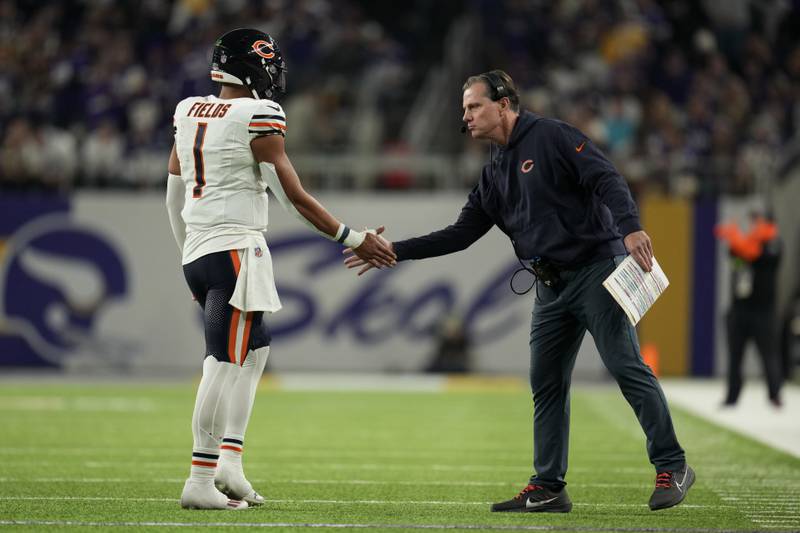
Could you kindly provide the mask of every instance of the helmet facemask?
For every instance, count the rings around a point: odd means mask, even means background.
[[[285,66],[272,63],[265,66],[267,73],[266,77],[262,76],[254,79],[252,76],[247,76],[242,80],[244,85],[252,92],[255,98],[262,99],[267,99],[278,102],[282,99],[286,91],[286,87]]]

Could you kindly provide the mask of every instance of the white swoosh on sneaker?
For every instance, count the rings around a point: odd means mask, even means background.
[[[686,480],[688,473],[688,467],[687,467],[684,473],[684,474],[683,478],[679,484],[676,479],[675,484],[679,491],[682,493],[684,492],[683,487],[684,484]]]
[[[555,501],[558,497],[554,497],[546,500],[534,501],[533,501],[529,499],[526,501],[526,508],[532,508],[539,507],[551,502]]]

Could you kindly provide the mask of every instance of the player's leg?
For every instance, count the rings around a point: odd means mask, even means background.
[[[214,356],[209,356],[204,360],[203,373],[197,395],[192,421],[193,442],[192,461],[190,476],[185,483],[181,498],[181,505],[185,508],[208,509],[231,509],[246,508],[246,503],[230,499],[214,487],[214,479],[219,458],[219,444],[224,428],[225,414],[231,385],[236,378],[239,368],[228,362],[219,361]]]
[[[249,349],[242,364],[240,373],[232,389],[226,428],[220,451],[220,457],[216,477],[216,486],[223,492],[236,499],[242,499],[253,505],[261,505],[265,499],[254,490],[243,471],[242,458],[246,431],[252,410],[257,388],[270,352],[270,333],[263,319],[263,312],[247,313],[251,324],[249,338],[242,340]]]
[[[687,466],[684,452],[677,439],[666,399],[655,375],[642,359],[636,332],[623,311],[602,285],[602,281],[609,275],[622,258],[597,263],[586,268],[581,277],[581,315],[594,339],[604,364],[616,381],[623,395],[633,409],[646,436],[648,455],[657,472],[656,489],[649,502],[652,510],[673,506],[681,502],[694,479],[694,472]]]
[[[228,302],[233,289],[229,273],[225,271],[224,254],[209,254],[186,266],[184,271],[191,290],[203,308],[206,346],[202,377],[198,390],[192,419],[193,449],[190,476],[185,483],[181,498],[181,505],[185,508],[210,509],[242,509],[247,507],[247,503],[230,499],[215,488],[214,479],[219,456],[219,446],[225,427],[231,388],[240,370],[235,358],[231,360],[231,352],[228,348],[227,335],[233,312]]]

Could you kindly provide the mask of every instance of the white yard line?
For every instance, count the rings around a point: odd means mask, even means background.
[[[453,486],[452,480],[438,481],[434,480],[424,481],[345,479],[291,479],[269,478],[253,478],[249,481],[258,484],[297,484],[320,485],[387,485],[410,486]],[[86,484],[99,483],[184,483],[186,478],[155,478],[151,477],[131,478],[109,477],[25,477],[5,476],[0,478],[1,483],[82,483]],[[777,505],[784,501],[792,503],[800,501],[800,490],[786,488],[786,483],[791,483],[791,479],[760,485],[766,487],[780,487],[785,494],[777,495],[766,494],[762,491],[737,491],[731,494],[723,490],[715,490],[721,499],[728,501],[748,500],[763,503],[773,502]],[[641,483],[609,483],[575,482],[573,486],[583,488],[603,488],[642,489],[649,488],[649,485]],[[479,481],[459,480],[458,486],[493,487],[522,487],[520,481]],[[713,483],[724,483],[723,479]]]
[[[507,472],[511,474],[519,474],[521,482],[530,474],[529,470],[530,466],[526,464],[514,465],[480,464],[396,463],[364,463],[316,462],[302,461],[296,462],[282,461],[277,463],[256,461],[246,461],[249,468],[270,469],[279,467],[283,469],[295,468],[306,470],[335,470],[400,471],[419,470],[443,472]],[[651,467],[620,467],[612,469],[616,475],[646,476],[655,475]],[[137,461],[137,466],[143,469],[174,469],[181,464],[174,461]],[[27,458],[14,460],[13,463],[17,465],[34,464],[40,466],[63,466],[63,460]],[[80,462],[81,467],[101,469],[107,469],[116,467],[120,465],[119,461],[101,461],[89,460]],[[596,474],[598,469],[578,466],[571,469],[573,473]],[[800,482],[800,475],[796,480]]]
[[[384,486],[388,485],[405,486],[442,486],[453,487],[453,481],[434,481],[374,480],[352,479],[347,480],[327,479],[322,480],[314,479],[268,479],[252,478],[251,482],[257,484],[274,484],[329,485],[377,485]],[[81,483],[85,484],[104,483],[156,483],[181,484],[185,483],[185,478],[120,478],[48,477],[38,477],[34,478],[20,477],[0,477],[0,482],[7,483]],[[519,482],[465,481],[459,479],[458,486],[493,487],[511,487],[517,489],[523,485]],[[575,486],[591,488],[641,489],[648,486],[636,483],[627,484],[623,483],[580,483]]]
[[[373,462],[338,462],[280,461],[272,462],[251,460],[247,462],[249,468],[287,472],[294,470],[343,471],[384,471],[388,472],[418,470],[438,472],[457,472],[502,473],[508,476],[519,474],[519,479],[524,480],[528,472],[529,465],[466,464],[395,463]],[[768,476],[768,479],[752,481],[747,488],[739,489],[742,480],[730,478],[731,466],[703,465],[704,478],[715,481],[720,487],[737,486],[736,494],[741,494],[755,487],[780,487],[789,491],[800,490],[800,475],[788,475],[784,468],[777,467],[764,468],[754,464],[737,467],[737,476],[751,477]],[[650,466],[640,467],[609,467],[605,470],[612,471],[614,476],[649,480],[654,475]],[[165,461],[145,460],[136,462],[140,468],[153,471],[164,470],[172,471],[181,465],[173,460]],[[107,470],[116,468],[121,463],[113,460],[87,460],[74,463],[84,469]],[[30,457],[12,459],[12,464],[18,466],[33,464],[42,467],[63,465],[63,461]],[[597,474],[598,468],[579,466],[570,469],[573,474]],[[574,485],[582,486],[585,484],[577,480]],[[716,480],[715,474],[721,478]]]
[[[420,500],[344,500],[322,499],[266,499],[264,503],[299,504],[357,505],[427,505],[438,506],[445,505],[460,506],[464,505],[471,506],[490,506],[493,502],[486,501],[476,501]],[[179,499],[173,498],[113,497],[89,496],[0,496],[0,501],[124,501],[166,502],[178,503]],[[581,503],[573,503],[574,506],[597,508],[647,508],[647,504]],[[735,506],[717,505],[681,504],[686,508],[735,508]]]
[[[492,460],[513,464],[523,459],[528,466],[530,460],[531,450],[522,450],[518,453],[512,453],[507,450],[502,451],[458,449],[429,449],[383,450],[366,449],[362,450],[313,448],[269,449],[261,447],[255,452],[255,446],[247,454],[247,458],[298,458],[303,460],[340,458],[401,459],[441,458],[455,454],[462,458],[468,458],[480,455],[491,455]],[[114,447],[85,447],[59,446],[55,447],[27,446],[0,446],[0,457],[4,456],[15,457],[14,461],[45,457],[58,456],[107,458],[122,457],[168,457],[173,455],[185,457],[187,452],[186,447],[158,448]],[[632,457],[638,457],[638,451],[629,453],[592,453],[594,458],[605,463],[614,462],[630,463]],[[720,461],[717,466],[724,466],[728,464]],[[715,464],[711,461],[705,464]]]
[[[11,526],[56,526],[91,527],[123,527],[142,528],[146,527],[199,528],[245,528],[354,529],[374,529],[378,530],[397,529],[444,530],[515,531],[557,531],[586,532],[593,531],[615,533],[625,533],[642,532],[642,528],[580,526],[560,525],[510,525],[488,524],[403,524],[381,523],[303,523],[281,522],[276,523],[262,522],[249,523],[243,522],[162,522],[150,521],[132,522],[48,520],[0,520],[0,525]],[[652,527],[645,530],[651,533],[743,533],[740,529],[734,530],[710,528],[684,528]]]

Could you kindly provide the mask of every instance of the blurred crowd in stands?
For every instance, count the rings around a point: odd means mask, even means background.
[[[467,17],[477,21],[479,51],[469,75],[497,67],[509,71],[523,93],[523,107],[573,123],[604,148],[637,190],[652,188],[686,196],[766,192],[785,145],[795,142],[800,118],[800,0],[492,0],[381,2],[350,0],[194,0],[117,2],[108,0],[0,0],[0,188],[162,188],[172,139],[171,115],[176,103],[185,96],[217,92],[207,75],[213,39],[233,27],[250,26],[268,31],[278,40],[288,64],[289,97],[283,102],[289,119],[288,153],[427,156],[472,157],[483,162],[487,152],[453,133],[451,142],[433,143],[417,154],[404,144],[404,123],[414,117],[414,104],[430,72],[442,64],[452,22]],[[375,181],[367,186],[430,187],[430,183],[411,174],[400,181]],[[460,115],[460,90],[448,96],[454,105],[441,111]],[[322,176],[313,177],[313,187],[336,187]],[[467,187],[478,175],[464,175],[457,182]],[[362,114],[367,102],[379,113]]]
[[[686,195],[728,193],[766,192],[783,144],[791,140],[800,124],[800,2],[724,0],[656,2],[652,0],[611,3],[600,0],[571,3],[508,1],[498,13],[487,0],[485,12],[487,34],[502,36],[492,43],[492,64],[506,65],[523,87],[528,88],[527,102],[533,110],[574,123],[603,147],[632,183]],[[499,32],[505,21],[514,21],[509,31]]]

